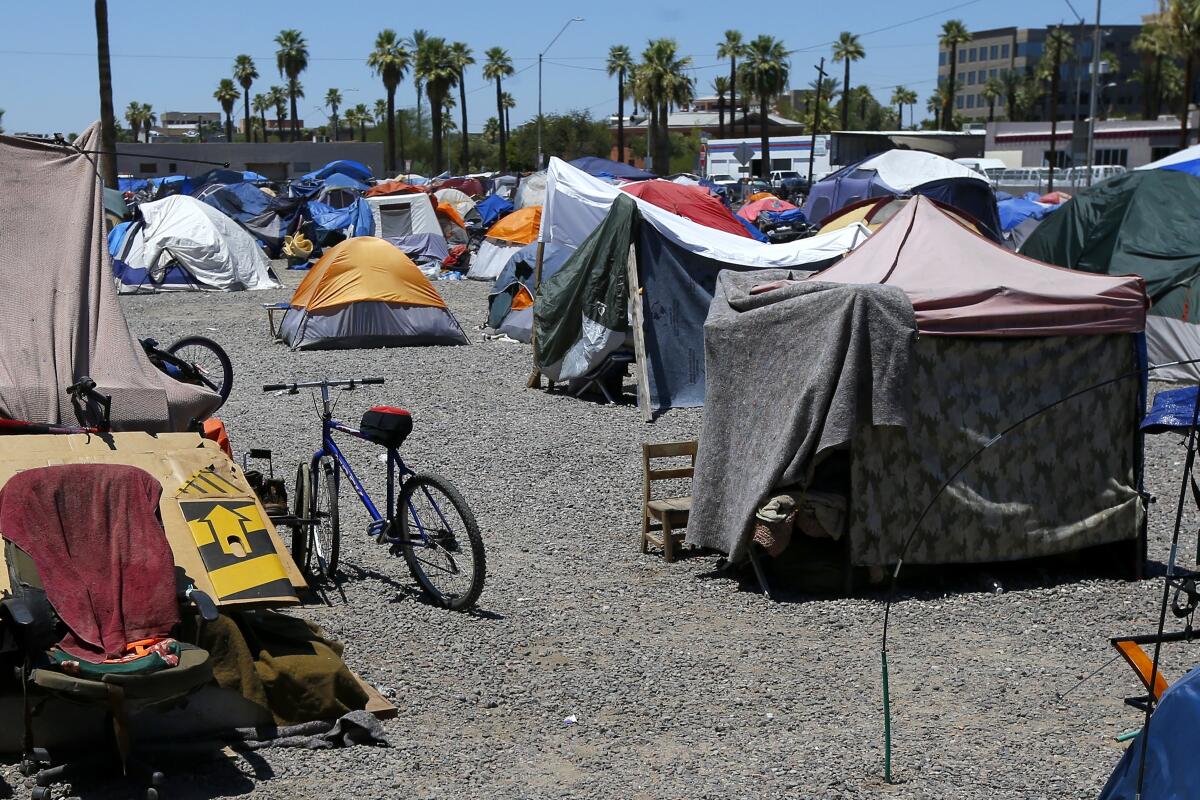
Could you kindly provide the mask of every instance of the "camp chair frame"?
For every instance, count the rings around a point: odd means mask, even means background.
[[[683,544],[684,532],[676,529],[681,525],[686,525],[691,510],[692,500],[691,495],[655,499],[652,495],[653,483],[666,480],[693,479],[699,441],[688,441],[652,444],[644,443],[642,447],[643,463],[643,482],[641,552],[646,554],[650,544],[660,547],[667,562],[675,561],[676,546]],[[659,459],[685,457],[690,459],[690,466],[655,469],[652,463]]]

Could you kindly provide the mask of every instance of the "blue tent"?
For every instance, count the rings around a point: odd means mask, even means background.
[[[997,203],[1000,225],[1000,229],[1005,232],[1012,230],[1028,219],[1040,220],[1059,208],[1059,206],[1038,202],[1039,195],[1030,191],[1022,197],[1014,197],[1005,193],[997,193]]]
[[[243,180],[254,183],[268,183],[271,181],[264,176],[254,171],[244,171],[242,174]]]
[[[317,229],[316,236],[319,241],[327,233],[349,229],[348,237],[371,236],[374,232],[374,223],[372,214],[369,206],[364,198],[357,198],[354,203],[344,208],[339,209],[317,201],[308,201],[306,208],[307,216],[312,220]]]
[[[480,214],[481,222],[485,228],[490,226],[501,217],[512,212],[514,208],[513,204],[506,199],[496,194],[493,194],[476,204],[476,211]]]
[[[328,163],[320,169],[301,176],[300,180],[309,181],[322,181],[334,174],[340,174],[364,182],[371,180],[373,176],[369,168],[359,162],[350,160],[337,160]]]
[[[243,172],[222,168],[209,170],[190,180],[191,188],[188,193],[194,196],[207,186],[214,184],[234,184],[244,182]]]
[[[366,191],[368,187],[367,184],[355,178],[339,172],[331,174],[323,180],[325,188],[347,188],[359,191]]]
[[[283,239],[291,230],[303,201],[295,198],[273,197],[250,183],[241,182],[228,185],[211,185],[197,198],[239,223],[262,243],[271,257],[278,257]]]
[[[623,163],[603,158],[591,156],[586,156],[567,162],[571,165],[593,176],[631,180],[643,180],[655,178],[654,174]]]

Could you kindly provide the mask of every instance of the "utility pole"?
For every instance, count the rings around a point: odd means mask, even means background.
[[[553,39],[549,43],[538,55],[538,98],[537,121],[537,170],[543,169],[542,122],[542,67],[544,54],[549,50],[563,33],[572,23],[585,21],[582,17],[573,17],[565,22]]]
[[[1097,0],[1095,25],[1093,35],[1093,47],[1092,70],[1090,85],[1088,135],[1086,184],[1089,188],[1092,184],[1094,156],[1095,122],[1097,111],[1097,99],[1101,41],[1101,0]]]
[[[815,141],[820,120],[821,91],[825,74],[824,65],[825,58],[821,57],[819,65],[815,67],[818,71],[813,116],[813,124],[810,141],[810,151],[808,163],[808,181],[809,191],[811,191],[814,165],[815,147]]]

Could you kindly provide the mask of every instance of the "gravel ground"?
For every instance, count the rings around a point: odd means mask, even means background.
[[[279,379],[384,375],[389,383],[342,396],[342,416],[353,421],[366,406],[384,402],[410,408],[417,427],[404,449],[411,464],[452,477],[469,499],[485,535],[489,575],[478,613],[466,616],[431,608],[414,597],[405,565],[365,538],[366,514],[343,493],[344,598],[300,611],[345,643],[350,667],[394,698],[400,715],[385,725],[393,747],[326,752],[264,751],[250,761],[223,758],[174,771],[169,797],[414,798],[1094,798],[1122,752],[1113,735],[1141,723],[1121,699],[1137,690],[1131,671],[1115,663],[1060,702],[1055,695],[1110,658],[1109,635],[1150,630],[1156,618],[1161,581],[1125,582],[1085,573],[1004,570],[1004,593],[983,592],[984,572],[956,570],[953,585],[920,585],[898,600],[891,628],[895,785],[883,783],[879,648],[883,603],[877,594],[847,600],[796,596],[774,605],[752,587],[714,574],[715,558],[704,554],[670,565],[638,552],[641,442],[697,437],[701,412],[673,410],[648,427],[631,407],[609,407],[524,388],[531,354],[525,345],[481,341],[474,327],[485,317],[485,284],[437,284],[472,339],[473,346],[294,353],[270,342],[261,303],[287,299],[290,291],[142,296],[123,300],[134,333],[167,342],[197,332],[220,340],[235,361],[235,389],[223,412],[236,452],[252,446],[271,447],[287,475],[315,443],[316,421],[308,398],[264,395],[259,385]],[[1163,501],[1152,509],[1150,550],[1154,575],[1162,574],[1182,459],[1180,436],[1158,436],[1147,441],[1148,486]],[[382,484],[382,465],[351,445],[371,488]],[[1190,650],[1167,649],[1164,669],[1172,679],[1189,666]],[[90,797],[120,795],[114,786]],[[293,287],[303,273],[284,272]]]

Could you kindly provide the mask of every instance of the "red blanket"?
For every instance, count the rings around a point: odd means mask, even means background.
[[[135,467],[106,464],[81,464],[30,469],[13,476],[0,492],[0,534],[27,553],[36,564],[50,603],[70,630],[59,645],[67,652],[93,663],[122,655],[126,644],[143,639],[166,636],[179,621],[174,572],[174,559],[157,514],[162,485],[149,474]]]

